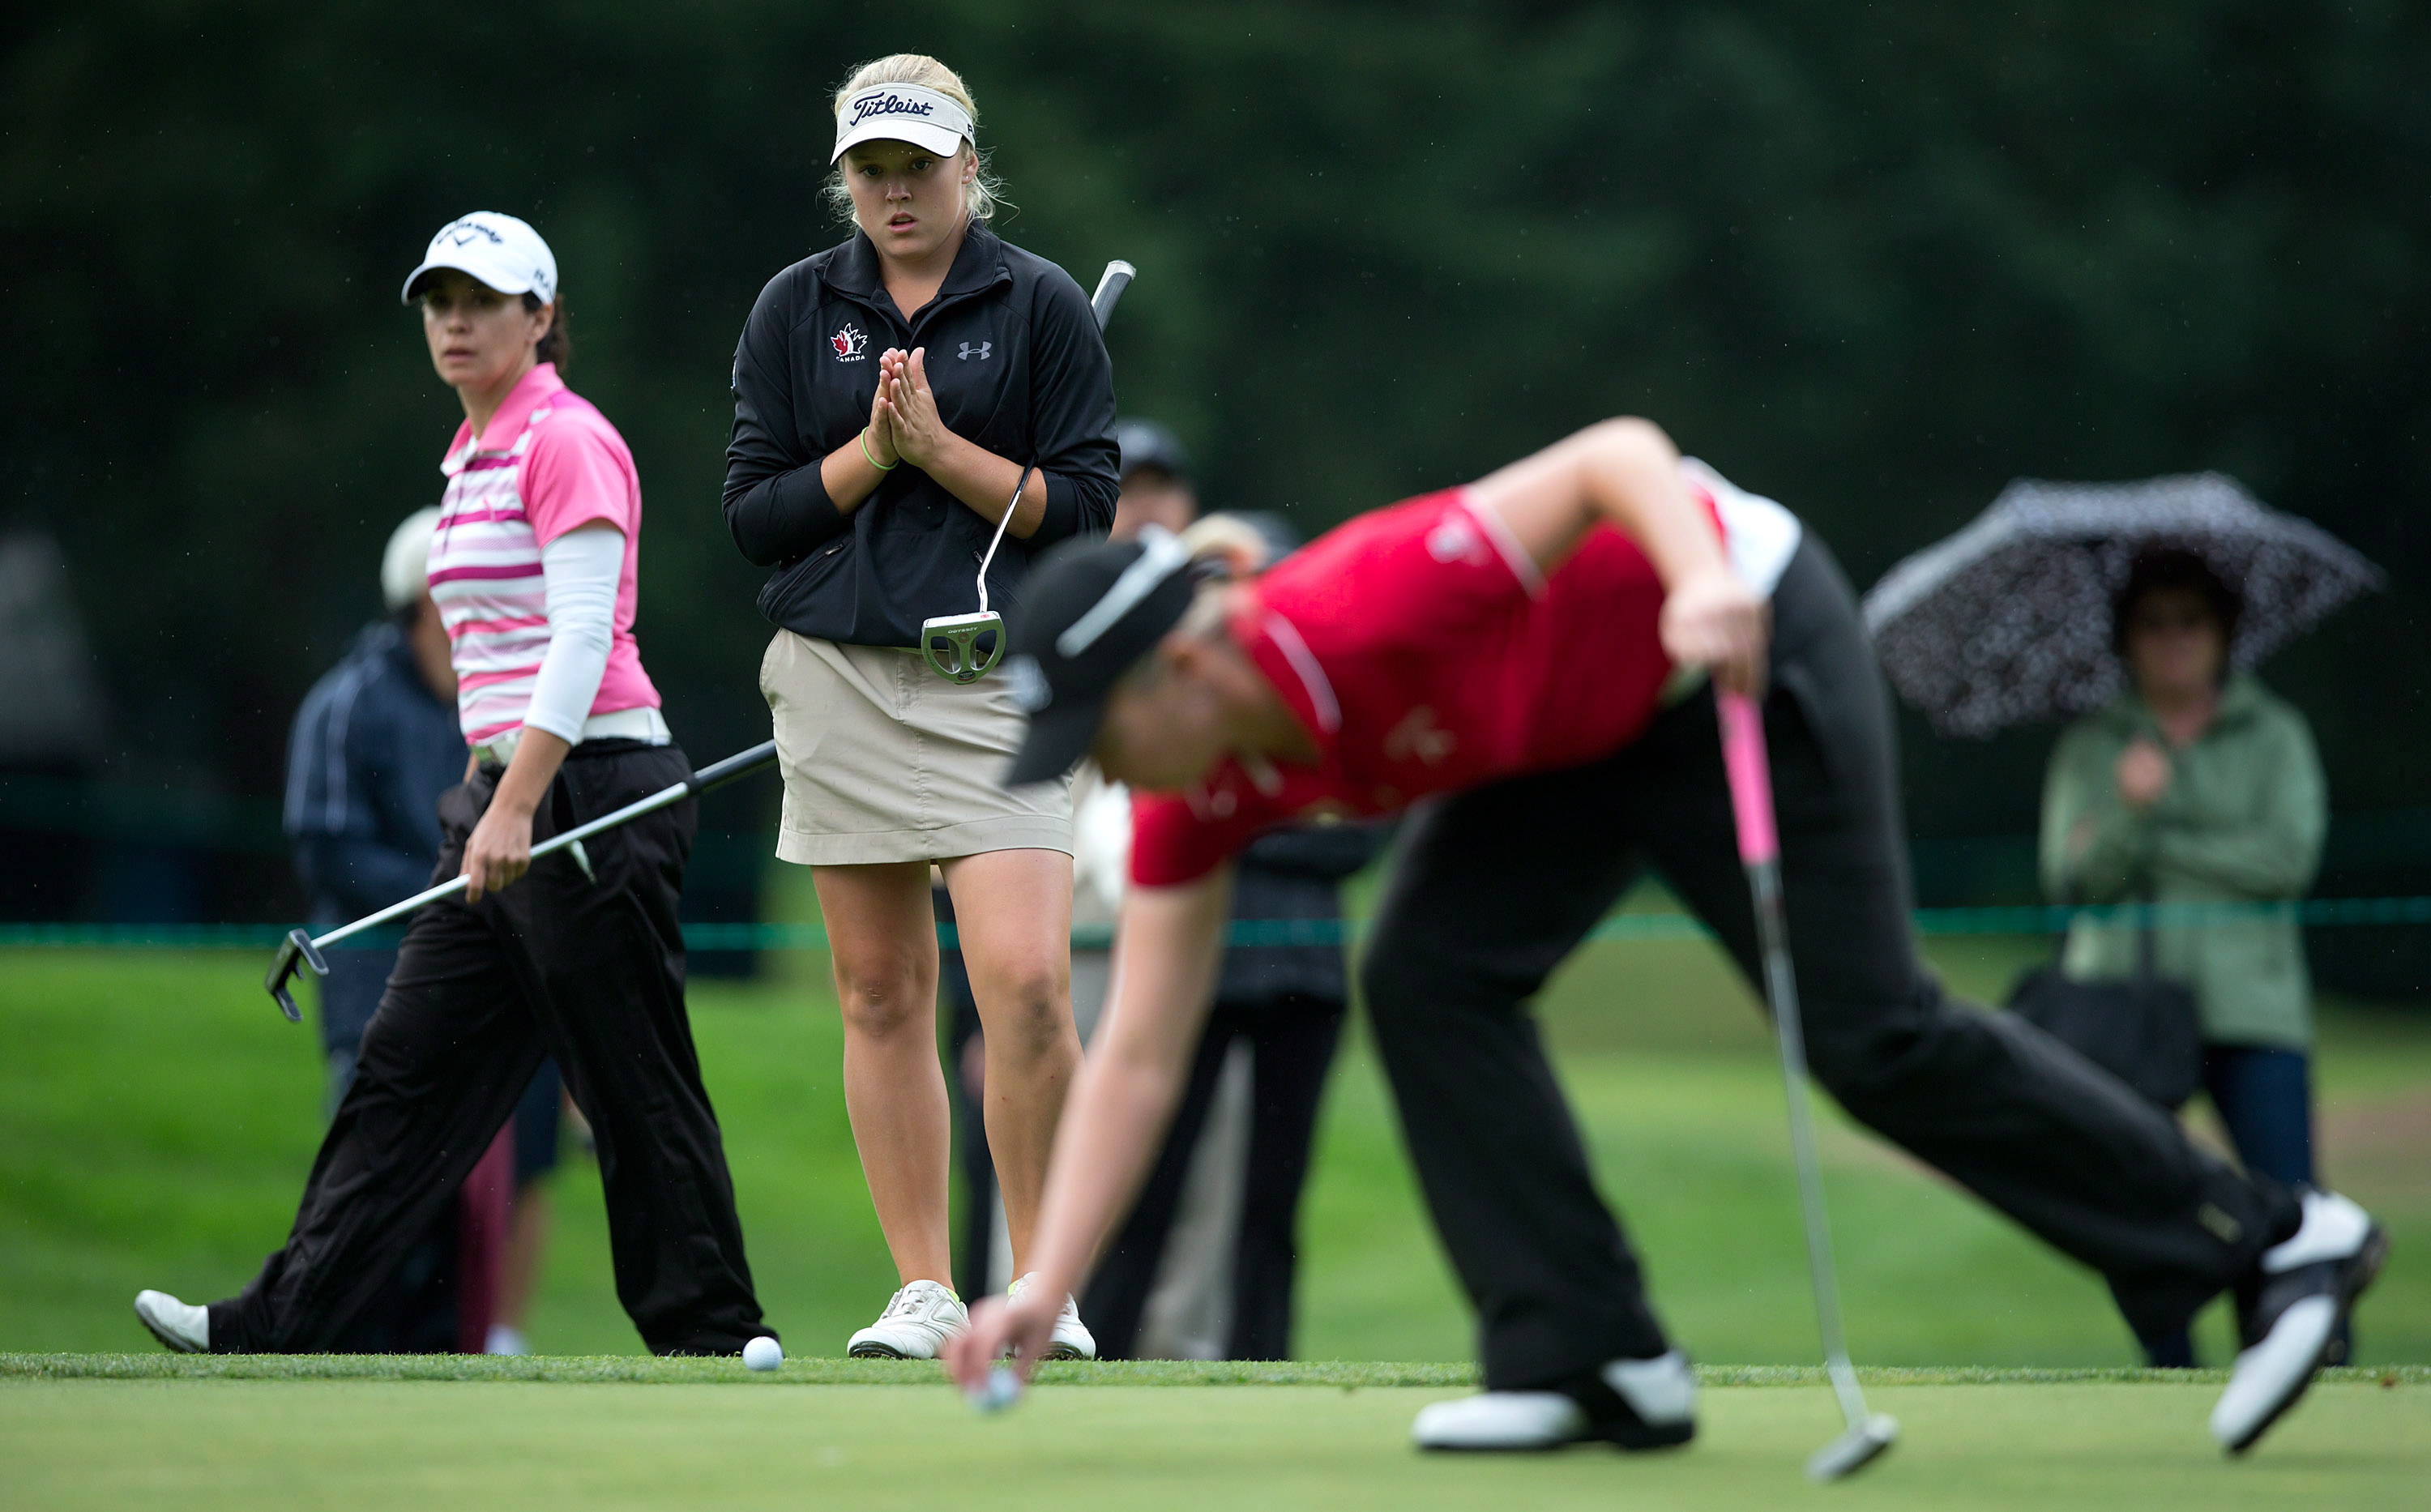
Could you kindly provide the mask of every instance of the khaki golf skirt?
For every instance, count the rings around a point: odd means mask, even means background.
[[[1064,781],[1008,789],[998,784],[1024,731],[1024,717],[999,677],[959,685],[936,674],[917,650],[842,645],[780,630],[764,654],[760,684],[770,707],[784,788],[777,857],[812,866],[924,862],[1014,848],[1073,849],[1069,784]]]

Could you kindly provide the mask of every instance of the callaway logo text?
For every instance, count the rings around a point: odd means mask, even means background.
[[[494,245],[503,244],[503,239],[495,230],[476,221],[467,219],[457,222],[448,228],[444,235],[450,235],[456,245],[464,245],[478,236],[485,239]]]

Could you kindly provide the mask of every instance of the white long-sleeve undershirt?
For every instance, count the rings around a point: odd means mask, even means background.
[[[550,641],[533,686],[524,724],[578,744],[602,680],[612,643],[613,618],[624,557],[625,536],[616,527],[601,522],[581,526],[548,542],[541,552]]]

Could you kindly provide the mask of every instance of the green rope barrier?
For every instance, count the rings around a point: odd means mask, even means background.
[[[2265,918],[2290,918],[2306,927],[2364,927],[2431,923],[2431,896],[2245,902],[2129,904],[2092,907],[2037,906],[1920,909],[1913,915],[1916,931],[1924,935],[2023,935],[2058,933],[2079,918],[2112,927],[2209,928]],[[268,924],[156,925],[152,924],[0,923],[0,949],[85,949],[186,950],[270,950],[283,941],[286,930]],[[695,923],[682,926],[687,949],[702,951],[826,949],[827,932],[817,923]],[[1368,931],[1365,919],[1301,918],[1232,921],[1226,942],[1234,947],[1340,946],[1354,943]],[[1586,936],[1597,941],[1687,940],[1711,938],[1703,924],[1685,912],[1617,913],[1602,919]],[[1105,949],[1113,939],[1110,926],[1081,926],[1072,931],[1075,949]],[[335,948],[394,948],[402,931],[360,936]],[[952,923],[936,926],[941,948],[955,949],[959,938]]]

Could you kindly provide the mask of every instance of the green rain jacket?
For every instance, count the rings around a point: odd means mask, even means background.
[[[2160,905],[2284,901],[2301,898],[2316,874],[2326,826],[2326,789],[2309,728],[2301,714],[2241,673],[2225,684],[2214,725],[2188,748],[2173,750],[2133,692],[2070,726],[2053,752],[2042,806],[2040,865],[2044,888],[2054,900],[2094,904],[2131,902],[2147,893]],[[2311,1043],[2309,984],[2297,919],[2289,911],[2159,925],[2155,940],[2156,970],[2193,987],[2207,1042],[2305,1050]],[[2133,976],[2138,964],[2135,924],[2080,918],[2071,927],[2063,960],[2066,974],[2079,980]],[[2170,753],[2173,777],[2160,799],[2140,815],[2120,799],[2114,773],[2122,750],[2140,734]]]

